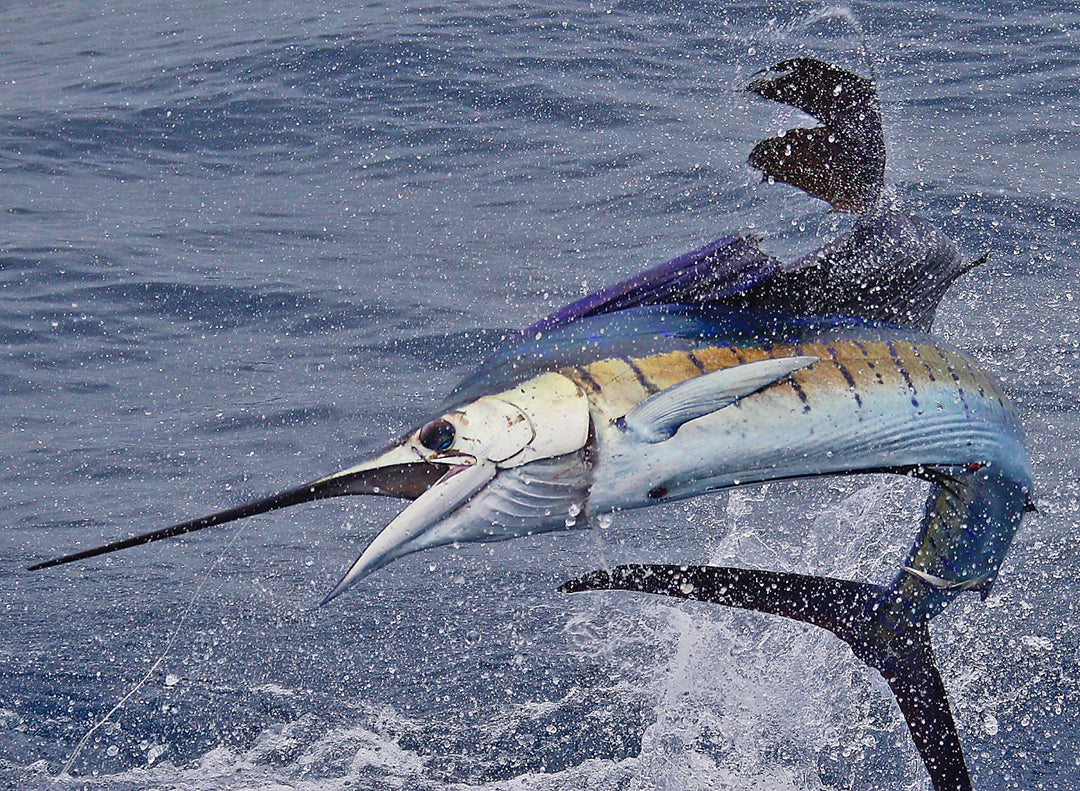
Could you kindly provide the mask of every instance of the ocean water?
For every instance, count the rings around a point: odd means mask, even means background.
[[[27,563],[228,506],[340,468],[416,424],[505,335],[579,295],[733,231],[754,231],[780,256],[805,252],[843,231],[847,221],[784,185],[761,185],[744,160],[754,142],[805,119],[740,92],[754,71],[799,53],[865,69],[868,52],[883,100],[891,187],[906,207],[946,228],[968,256],[991,258],[951,288],[934,329],[1002,379],[1029,433],[1040,510],[1026,519],[991,597],[963,596],[933,624],[934,642],[977,789],[1071,789],[1080,785],[1080,621],[1076,615],[1080,478],[1078,227],[1080,223],[1080,8],[1058,3],[873,4],[646,2],[151,3],[120,0],[109,4],[24,3],[0,11],[0,787],[16,789],[837,789],[927,789],[927,778],[885,684],[827,633],[758,615],[615,594],[567,597],[554,592],[560,581],[608,562],[714,562],[887,580],[907,547],[921,510],[921,487],[904,479],[868,477],[759,487],[618,517],[589,531],[419,554],[394,563],[324,609],[315,605],[399,504],[353,497],[314,504],[87,562],[30,574]]]

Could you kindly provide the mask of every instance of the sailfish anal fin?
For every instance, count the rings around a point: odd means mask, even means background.
[[[902,566],[903,570],[920,579],[938,590],[975,591],[981,591],[988,590],[994,579],[995,574],[989,573],[970,578],[955,580],[948,579],[908,566]]]
[[[684,423],[717,411],[782,379],[793,372],[810,366],[819,361],[817,356],[793,356],[755,361],[711,372],[677,384],[652,395],[635,406],[621,421],[621,426],[646,442],[653,443],[670,439]]]
[[[700,601],[778,615],[828,629],[849,644],[856,656],[883,676],[895,696],[936,791],[971,791],[972,787],[946,693],[933,656],[927,623],[920,621],[895,634],[876,619],[875,614],[887,609],[891,593],[881,586],[834,578],[724,567],[663,565],[629,565],[592,572],[563,584],[558,590],[569,593],[600,590],[626,590]]]

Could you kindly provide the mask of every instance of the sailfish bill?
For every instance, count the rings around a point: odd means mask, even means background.
[[[936,791],[971,791],[972,787],[946,693],[934,659],[926,617],[898,628],[886,616],[893,607],[896,594],[881,586],[834,578],[726,567],[662,565],[624,565],[609,571],[600,569],[565,583],[558,589],[565,593],[605,590],[633,591],[712,603],[786,617],[823,628],[844,640],[860,660],[880,673],[893,692]]]
[[[362,494],[391,496],[414,501],[444,475],[444,471],[435,465],[409,464],[354,471],[348,471],[290,489],[238,506],[162,528],[80,551],[69,553],[28,566],[28,570],[40,570],[182,535],[295,505],[333,497]]]

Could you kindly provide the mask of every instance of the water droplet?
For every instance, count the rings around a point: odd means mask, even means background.
[[[167,687],[171,687],[175,686],[179,683],[180,679],[177,675],[169,673],[166,677],[164,684]]]
[[[467,644],[474,645],[480,642],[481,638],[479,631],[475,630],[468,630],[465,635],[465,641]]]
[[[984,731],[991,736],[998,734],[999,730],[999,722],[995,715],[991,711],[986,711],[984,714],[982,723]]]

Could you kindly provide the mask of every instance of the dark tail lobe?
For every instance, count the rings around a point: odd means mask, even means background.
[[[936,791],[971,791],[971,783],[943,683],[934,660],[926,621],[899,630],[884,621],[882,614],[890,610],[891,594],[883,587],[833,578],[722,567],[662,565],[630,565],[592,572],[562,585],[559,590],[568,593],[598,590],[627,590],[701,601],[783,616],[827,629],[848,643],[858,658],[881,674],[894,693]]]

